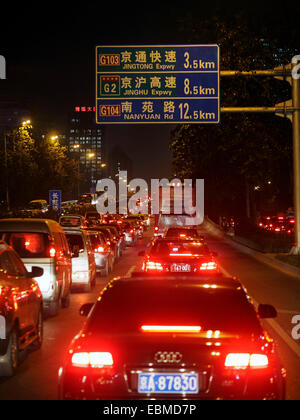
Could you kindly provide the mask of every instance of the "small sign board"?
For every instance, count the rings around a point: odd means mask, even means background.
[[[49,193],[49,207],[54,210],[59,211],[61,210],[61,206],[62,196],[61,190],[50,190]]]

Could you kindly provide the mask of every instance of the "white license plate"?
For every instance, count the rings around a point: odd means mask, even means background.
[[[171,272],[190,272],[191,270],[191,266],[188,264],[172,264],[171,267]]]
[[[199,393],[199,378],[197,373],[148,373],[139,373],[138,378],[138,393],[172,394],[195,394]]]

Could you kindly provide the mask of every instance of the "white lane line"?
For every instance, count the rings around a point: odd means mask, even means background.
[[[126,274],[126,276],[130,276],[132,273],[133,272],[135,271],[136,267],[137,266],[132,266],[128,271]]]
[[[278,313],[287,314],[297,315],[300,314],[300,310],[296,311],[292,310],[278,309],[277,310]]]
[[[297,356],[300,357],[300,348],[296,341],[291,338],[279,324],[278,322],[272,319],[266,319],[265,321],[269,324],[284,341]],[[220,265],[220,270],[222,271],[225,276],[232,277],[232,275],[226,270],[222,267]],[[255,306],[257,307],[258,306],[258,302],[257,302],[251,297]]]

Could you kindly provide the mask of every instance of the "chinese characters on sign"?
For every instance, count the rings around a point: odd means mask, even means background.
[[[96,122],[100,124],[109,123],[218,123],[220,112],[219,71],[219,48],[215,45],[193,45],[191,46],[139,46],[134,47],[100,46],[96,47]]]
[[[49,205],[52,210],[60,211],[61,209],[61,191],[59,190],[50,190],[49,193]]]

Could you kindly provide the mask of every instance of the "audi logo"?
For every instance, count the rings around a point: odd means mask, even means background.
[[[154,359],[156,363],[166,364],[168,363],[172,364],[179,363],[182,361],[183,355],[179,352],[174,352],[160,351],[155,354]]]

